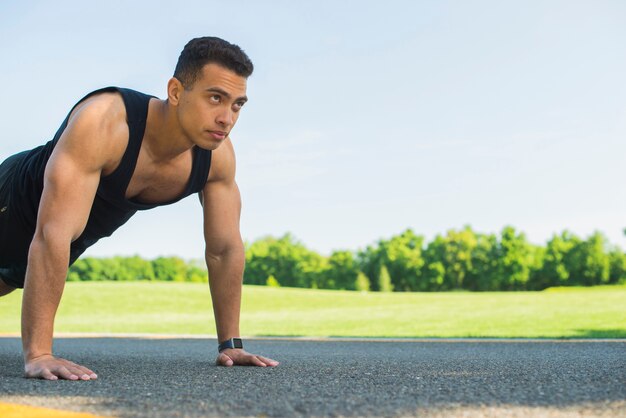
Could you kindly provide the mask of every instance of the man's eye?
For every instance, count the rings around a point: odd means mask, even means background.
[[[215,102],[219,102],[221,98],[219,95],[214,95],[212,96],[211,97],[211,101]]]
[[[236,110],[237,110],[241,109],[244,105],[244,103],[242,102],[238,103],[235,103],[234,106]]]

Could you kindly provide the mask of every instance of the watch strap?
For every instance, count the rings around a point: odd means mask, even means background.
[[[218,352],[220,352],[226,349],[232,348],[239,349],[243,349],[243,343],[241,338],[235,337],[236,338],[231,338],[227,340],[220,343],[219,342],[218,348]]]

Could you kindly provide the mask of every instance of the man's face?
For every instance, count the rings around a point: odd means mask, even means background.
[[[237,121],[242,106],[247,101],[246,92],[246,79],[227,69],[214,63],[204,65],[200,78],[194,84],[192,90],[185,90],[181,92],[178,109],[181,127],[190,139],[198,146],[205,149],[216,149],[227,137]]]

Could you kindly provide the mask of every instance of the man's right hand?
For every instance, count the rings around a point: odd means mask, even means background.
[[[97,379],[97,375],[92,371],[85,367],[64,359],[55,357],[51,355],[42,355],[26,362],[25,367],[25,378],[37,378],[49,380],[57,380],[60,378],[70,380],[88,380]]]

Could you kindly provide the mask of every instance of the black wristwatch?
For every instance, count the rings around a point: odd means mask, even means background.
[[[243,343],[241,338],[231,338],[227,340],[218,344],[218,352],[220,352],[226,349],[230,348],[243,349]]]

